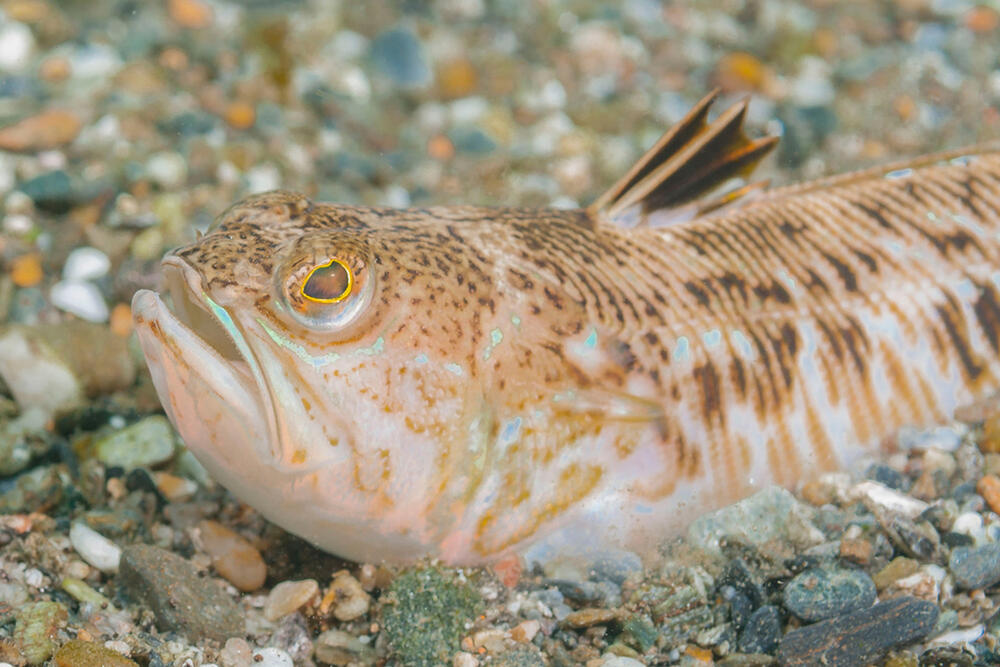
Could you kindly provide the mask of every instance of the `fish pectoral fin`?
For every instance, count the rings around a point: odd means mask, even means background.
[[[726,110],[710,123],[706,121],[708,112],[719,91],[713,91],[692,108],[684,118],[664,134],[624,176],[590,206],[591,213],[601,219],[629,226],[649,225],[651,213],[663,211],[665,220],[690,218],[731,203],[758,186],[737,188],[706,203],[707,209],[700,205],[698,199],[733,178],[748,176],[757,165],[777,144],[778,137],[748,138],[742,129],[748,103],[746,99]],[[670,214],[677,208],[679,215]]]
[[[595,387],[589,387],[563,391],[551,396],[551,404],[556,411],[577,415],[586,415],[608,421],[651,422],[664,420],[665,415],[662,405],[655,401],[629,393]]]

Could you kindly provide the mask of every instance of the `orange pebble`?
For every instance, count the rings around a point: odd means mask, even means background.
[[[477,83],[477,74],[475,69],[468,60],[456,60],[445,63],[439,67],[437,77],[443,96],[450,98],[454,98],[467,96],[475,90]]]
[[[123,337],[127,337],[131,333],[133,325],[131,311],[129,305],[122,303],[115,305],[110,314],[110,320],[109,322],[111,331],[116,335]]]
[[[749,90],[759,88],[765,79],[765,68],[762,62],[751,54],[744,52],[735,52],[726,55],[720,61],[716,70],[716,76],[718,83],[726,91],[740,90]]]
[[[185,69],[188,65],[188,58],[186,53],[181,49],[174,47],[168,47],[161,52],[158,59],[159,64],[167,69],[174,71],[180,71]]]
[[[255,121],[255,111],[254,106],[246,102],[237,101],[229,104],[225,112],[225,119],[228,124],[235,129],[243,130],[251,128]]]
[[[994,513],[1000,514],[1000,478],[993,474],[988,474],[981,478],[977,484],[977,491],[983,497],[987,504]]]
[[[968,29],[976,33],[982,34],[994,31],[1000,24],[1000,14],[993,8],[981,5],[970,10],[965,16],[965,24]]]
[[[42,268],[40,255],[34,253],[30,253],[19,257],[13,260],[10,273],[12,279],[15,285],[19,287],[31,287],[36,285],[41,282],[44,274]]]
[[[71,74],[71,66],[69,60],[62,57],[55,56],[46,59],[41,65],[39,69],[39,74],[42,79],[51,83],[57,83],[65,80]]]
[[[440,134],[434,136],[428,141],[427,150],[430,157],[439,160],[447,160],[453,157],[455,152],[454,146],[448,137]]]
[[[516,555],[510,555],[495,563],[492,567],[493,571],[504,585],[509,588],[516,586],[523,572],[523,564],[520,558]]]
[[[702,662],[708,664],[713,664],[713,655],[712,650],[689,644],[685,649],[685,654],[689,657],[698,662]]]
[[[213,20],[213,13],[211,8],[200,0],[169,0],[168,11],[171,19],[184,28],[198,29],[210,26]]]

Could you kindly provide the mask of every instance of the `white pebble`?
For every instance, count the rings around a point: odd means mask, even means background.
[[[267,647],[254,651],[254,663],[255,667],[295,667],[292,659],[286,652],[280,649],[271,647]]]
[[[25,69],[29,64],[29,57],[35,45],[33,33],[27,25],[9,20],[0,26],[0,70],[11,72],[17,72]]]
[[[107,254],[95,248],[86,246],[74,249],[67,258],[63,268],[63,279],[70,281],[85,281],[98,279],[106,275],[110,269],[111,264]]]
[[[147,177],[162,188],[169,190],[180,188],[187,180],[187,165],[183,157],[177,153],[170,151],[161,151],[150,157],[145,166],[145,172]]]
[[[247,192],[252,194],[274,190],[279,188],[281,184],[281,176],[280,172],[276,166],[272,164],[261,164],[250,169],[245,175],[247,182]]]
[[[99,289],[91,283],[82,281],[60,281],[52,286],[50,293],[50,301],[58,308],[88,321],[102,323],[107,321],[109,316],[109,309]]]
[[[983,519],[978,513],[972,512],[967,512],[958,516],[955,520],[952,526],[952,531],[956,533],[967,535],[975,539],[981,537],[983,532]]]
[[[943,646],[947,645],[972,643],[977,641],[984,634],[985,630],[983,623],[970,628],[954,630],[946,632],[931,639],[930,646]]]
[[[849,493],[850,499],[866,501],[880,509],[887,510],[913,520],[928,508],[928,504],[905,494],[894,490],[880,483],[872,481],[865,481],[854,486]]]
[[[44,576],[42,572],[36,568],[30,568],[24,571],[24,582],[28,585],[34,588],[39,588],[43,585]]]
[[[85,561],[105,573],[113,573],[118,571],[122,550],[112,541],[80,522],[75,522],[71,525],[70,534],[70,540],[74,548]]]

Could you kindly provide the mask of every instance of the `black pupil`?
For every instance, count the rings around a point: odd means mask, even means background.
[[[345,294],[349,287],[350,279],[346,268],[338,262],[332,261],[331,263],[319,267],[311,273],[302,290],[304,295],[315,300],[332,300],[342,298]]]

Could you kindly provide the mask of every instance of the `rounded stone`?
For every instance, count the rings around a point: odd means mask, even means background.
[[[259,550],[244,537],[215,521],[207,520],[198,524],[203,549],[212,557],[212,563],[217,572],[241,591],[250,592],[260,588],[266,579],[267,569]]]
[[[802,620],[811,622],[818,621],[867,608],[874,604],[876,597],[876,587],[870,576],[861,571],[835,568],[814,568],[801,573],[792,579],[786,586],[783,593],[785,607]]]

